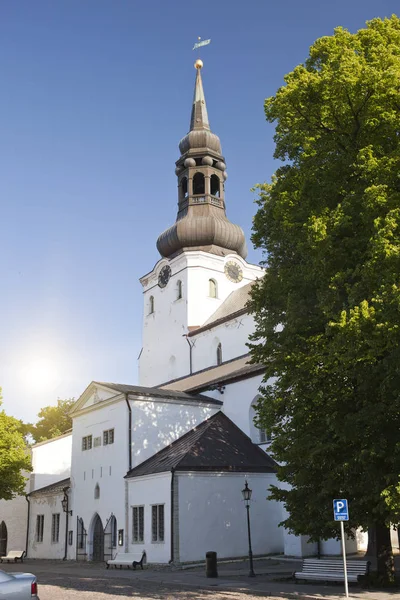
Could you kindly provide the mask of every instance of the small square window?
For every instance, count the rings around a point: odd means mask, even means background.
[[[89,435],[82,438],[82,451],[89,450],[92,448],[92,435]]]
[[[109,445],[114,443],[114,429],[108,429],[110,430],[103,431],[103,445]]]

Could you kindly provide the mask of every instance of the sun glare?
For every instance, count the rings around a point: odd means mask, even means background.
[[[36,358],[26,365],[24,372],[25,385],[35,392],[43,392],[52,389],[56,384],[58,377],[58,371],[54,363],[49,358]]]

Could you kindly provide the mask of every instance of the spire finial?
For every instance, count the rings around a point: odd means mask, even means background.
[[[201,70],[203,63],[199,58],[194,64],[197,72],[196,76],[194,92],[190,126],[190,130],[199,129],[210,129],[205,98],[202,81]]]

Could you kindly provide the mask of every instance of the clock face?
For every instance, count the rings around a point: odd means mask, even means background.
[[[231,281],[237,283],[241,281],[243,277],[243,272],[240,266],[236,262],[232,261],[228,261],[225,265],[224,270],[226,277]]]
[[[159,287],[163,288],[167,285],[169,280],[171,276],[171,269],[169,265],[165,265],[161,270],[159,274],[158,281]]]

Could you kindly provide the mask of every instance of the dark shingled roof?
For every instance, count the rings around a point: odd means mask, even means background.
[[[271,473],[276,471],[276,462],[260,448],[252,442],[250,438],[225,415],[221,411],[217,413],[127,473],[126,478],[135,477],[170,471],[213,471]]]
[[[147,387],[112,383],[106,382],[99,382],[95,381],[94,383],[114,390],[120,393],[139,396],[144,396],[149,398],[154,397],[154,398],[193,401],[205,404],[210,404],[218,406],[222,405],[221,401],[199,394],[190,394],[182,391],[168,390],[155,387]]]
[[[65,479],[61,480],[52,484],[37,489],[29,493],[28,496],[31,496],[50,493],[58,493],[62,491],[65,487],[70,487],[70,477]]]
[[[265,366],[258,364],[250,364],[250,353],[246,355],[224,362],[220,365],[210,367],[186,376],[161,384],[161,388],[167,390],[180,390],[191,394],[205,391],[216,388],[220,385],[227,385],[241,380],[259,375],[265,371]]]

